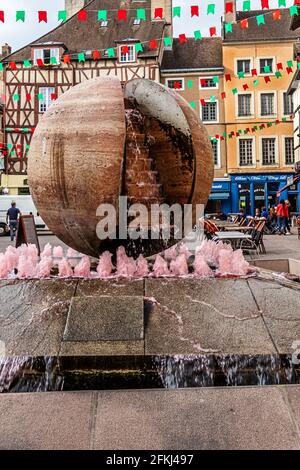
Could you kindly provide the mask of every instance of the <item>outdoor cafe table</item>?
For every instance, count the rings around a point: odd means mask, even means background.
[[[237,231],[227,232],[229,231],[226,231],[222,232],[217,232],[216,235],[219,239],[220,240],[229,240],[232,245],[234,249],[239,247],[239,246],[241,242],[242,241],[246,239],[251,239],[251,235],[249,234],[244,234]]]
[[[249,226],[240,226],[236,227],[225,227],[225,230],[228,232],[236,231],[239,232],[245,232],[250,231],[255,227]]]

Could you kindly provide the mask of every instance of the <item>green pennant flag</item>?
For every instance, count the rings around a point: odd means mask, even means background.
[[[108,48],[107,51],[107,56],[110,57],[115,57],[115,53],[114,48]]]
[[[50,64],[55,65],[57,65],[57,61],[56,57],[50,57]]]
[[[0,63],[0,71],[3,71],[5,69],[3,67],[3,63]]]
[[[232,27],[232,23],[225,23],[225,32],[228,33],[233,31]]]
[[[258,130],[258,126],[256,125],[253,127],[256,132]]]
[[[255,86],[256,88],[259,84],[259,79],[258,81],[257,79],[253,81],[254,88]]]
[[[67,14],[66,10],[60,10],[62,11],[58,11],[58,21],[66,21],[67,19]]]
[[[20,129],[23,130],[21,131],[26,133],[30,130],[28,128],[24,128]]]
[[[85,62],[85,54],[83,52],[79,52],[81,53],[78,53],[78,60],[79,64],[81,62]]]
[[[25,11],[21,10],[22,11],[16,11],[16,21],[20,21],[19,20],[23,22],[25,21]]]
[[[232,139],[232,135],[230,133],[228,136],[229,139]]]
[[[237,94],[238,93],[238,89],[237,88],[233,88],[232,91],[233,95]]]
[[[187,82],[187,88],[189,89],[193,88],[193,80],[189,79]]]
[[[29,150],[30,149],[30,145],[28,144],[26,144],[25,147],[26,150]]]
[[[251,9],[251,1],[249,0],[245,0],[243,3],[243,11],[250,11]]]
[[[13,144],[9,143],[8,142],[7,147],[8,149],[12,149],[13,148]]]
[[[195,109],[196,109],[196,103],[193,101],[192,101],[189,103],[192,108]]]
[[[219,82],[219,77],[218,76],[214,76],[213,75],[212,80],[214,84],[218,84]]]
[[[139,52],[143,52],[143,47],[141,43],[136,43],[135,45],[135,49],[137,53]]]
[[[300,71],[300,62],[297,62],[297,67]],[[0,65],[1,67],[1,63]]]
[[[280,71],[276,71],[275,74],[276,78],[281,78],[282,76],[281,72]]]
[[[31,67],[31,62],[28,60],[24,60],[23,63],[24,67],[28,68]]]
[[[286,0],[278,0],[278,7],[286,7]]]
[[[291,17],[296,15],[297,17],[298,13],[298,9],[297,5],[293,5],[289,8],[290,14]]]
[[[142,8],[138,8],[137,11],[137,19],[144,20],[146,20],[146,10]]]
[[[19,94],[14,94],[13,97],[14,102],[15,101],[19,101]]]
[[[202,36],[200,30],[196,30],[198,31],[194,31],[194,39],[197,40],[201,40],[202,38]]]
[[[284,122],[288,121],[287,120],[287,117],[283,117],[282,120]]]
[[[245,73],[243,71],[239,71],[241,72],[238,72],[238,78],[240,79],[245,77]]]
[[[226,132],[223,132],[223,133],[222,135],[225,139],[227,135]]]
[[[173,46],[172,45],[172,38],[170,37],[165,37],[164,39],[164,43],[165,47]]]
[[[215,4],[208,4],[207,9],[207,15],[211,14],[215,14]]]
[[[239,134],[242,134],[242,130],[240,128],[238,131]]]
[[[181,7],[179,6],[177,6],[173,8],[173,15],[174,19],[175,17],[179,17],[180,19],[181,13]]]
[[[266,65],[265,67],[264,65],[264,73],[271,73],[271,69],[270,66]]]
[[[98,10],[98,21],[107,21],[107,10]]]
[[[40,101],[44,100],[44,95],[41,93],[39,93],[38,96],[38,100]]]
[[[258,27],[259,26],[262,24],[265,24],[265,18],[263,14],[259,15],[256,18]]]
[[[216,102],[216,96],[212,95],[210,97],[210,102]]]
[[[294,64],[293,65],[293,60],[288,60],[287,62],[287,66],[291,68],[292,68]]]

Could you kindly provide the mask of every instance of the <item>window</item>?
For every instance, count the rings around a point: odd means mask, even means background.
[[[260,74],[266,74],[273,73],[273,65],[274,59],[272,58],[261,58],[259,61],[260,70]]]
[[[295,163],[294,148],[294,141],[293,137],[287,137],[284,139],[285,149],[285,164],[288,165],[292,165]]]
[[[293,95],[289,95],[286,91],[284,94],[283,92],[284,115],[291,115],[293,112]]]
[[[50,48],[46,49],[38,48],[34,50],[34,65],[37,65],[37,60],[40,59],[42,60],[44,64],[48,65],[51,63],[50,59],[55,57],[57,65],[60,61],[59,50],[59,48]]]
[[[240,59],[238,60],[237,61],[237,74],[242,72],[245,74],[250,74],[251,70],[251,60],[249,59]]]
[[[201,89],[206,88],[218,88],[218,83],[214,81],[212,77],[208,78],[200,78],[200,87]]]
[[[201,105],[201,112],[202,110],[201,117],[203,122],[217,122],[218,120],[218,104],[219,103],[215,102],[206,101],[205,105]]]
[[[43,99],[41,100],[39,100],[39,112],[42,113],[46,112],[52,102],[51,98],[51,94],[54,94],[55,92],[55,88],[51,87],[44,87],[39,89],[39,94],[43,95]]]
[[[275,115],[275,97],[274,93],[261,93],[261,116],[271,116]]]
[[[251,106],[251,101],[252,95],[250,94],[242,94],[238,95],[238,116],[241,117],[250,116],[252,115]]]
[[[274,138],[262,138],[262,165],[272,165],[276,164],[276,139]]]
[[[108,20],[103,20],[102,22],[101,20],[100,27],[102,28],[106,28],[108,25]]]
[[[128,45],[128,52],[124,53],[122,51],[122,46],[120,46],[120,62],[123,63],[135,62],[136,59],[135,54],[135,46],[133,45]]]
[[[173,79],[167,79],[166,82],[167,87],[171,89],[180,90],[184,90],[184,79],[179,79],[175,78]]]
[[[135,25],[140,25],[141,23],[141,19],[137,18],[135,18],[133,22],[134,25],[137,26]]]
[[[253,164],[253,139],[239,139],[239,165],[242,166],[252,166]]]
[[[212,149],[213,149],[213,153],[214,163],[215,167],[219,167],[220,165],[219,145],[219,142],[217,141],[211,141]]]

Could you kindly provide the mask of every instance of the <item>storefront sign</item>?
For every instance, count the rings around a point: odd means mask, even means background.
[[[257,182],[255,183],[262,182],[286,182],[287,180],[291,175],[284,174],[280,175],[278,174],[276,175],[246,175],[232,176],[233,181],[238,182]]]
[[[218,192],[218,191],[222,192],[226,191],[230,191],[230,182],[228,181],[214,181],[212,185],[212,192]]]

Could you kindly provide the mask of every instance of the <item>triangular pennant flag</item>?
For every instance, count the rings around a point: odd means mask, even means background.
[[[19,10],[21,11],[16,11],[16,21],[20,21],[24,22],[25,20],[25,11],[23,10]]]

